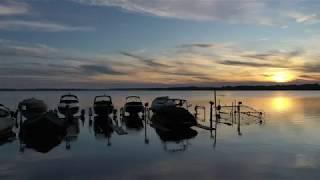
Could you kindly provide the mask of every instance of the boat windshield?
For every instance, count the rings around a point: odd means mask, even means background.
[[[78,100],[77,96],[71,95],[65,95],[61,97],[60,102],[74,103],[78,102]]]
[[[99,102],[103,101],[110,102],[112,101],[110,96],[96,96],[95,98],[95,102]]]
[[[138,96],[128,96],[126,99],[127,102],[141,102],[141,98]]]

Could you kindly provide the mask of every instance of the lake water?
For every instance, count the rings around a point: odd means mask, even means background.
[[[79,131],[71,138],[66,138],[58,145],[45,154],[27,147],[22,150],[18,136],[19,129],[14,129],[18,137],[10,142],[3,142],[0,146],[0,179],[96,179],[197,179],[291,179],[320,179],[320,132],[320,92],[314,91],[258,91],[218,91],[218,101],[222,105],[230,104],[236,100],[264,112],[264,122],[260,124],[254,121],[243,119],[240,133],[235,125],[231,126],[219,124],[215,133],[195,127],[191,128],[198,132],[187,139],[180,139],[172,141],[148,125],[139,129],[127,129],[124,125],[123,127],[129,134],[121,135],[115,132],[105,135],[95,133],[94,129],[90,124],[90,119],[86,113],[84,124],[79,120]],[[172,97],[188,99],[190,104],[206,106],[206,121],[201,123],[205,125],[209,125],[209,101],[214,99],[212,91],[139,91],[95,92],[72,92],[80,98],[81,108],[88,112],[88,108],[92,106],[95,95],[107,94],[112,96],[114,103],[118,109],[125,103],[125,97],[129,95],[140,95],[143,101],[151,103],[155,97],[167,95]],[[56,109],[60,96],[68,92],[0,92],[0,102],[14,110],[22,99],[33,97],[44,100],[51,109]],[[194,106],[189,109],[193,111]]]

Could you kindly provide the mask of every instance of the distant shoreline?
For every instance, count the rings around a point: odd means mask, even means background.
[[[215,90],[222,91],[319,91],[320,89],[320,85],[318,84],[304,84],[300,85],[272,85],[266,86],[268,85],[246,86],[234,86],[212,87],[198,87],[194,86],[184,87],[177,87],[155,88],[118,88],[100,89],[96,89],[76,88],[22,88],[24,89],[6,88],[0,89],[0,91],[4,92],[5,91],[211,91]]]

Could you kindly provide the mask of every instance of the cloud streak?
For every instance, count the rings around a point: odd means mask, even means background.
[[[177,47],[180,48],[194,48],[192,47],[199,48],[207,48],[216,47],[216,45],[211,43],[193,43],[191,44],[184,44]]]
[[[242,57],[247,58],[258,60],[269,61],[287,61],[293,58],[294,58],[298,57],[303,56],[304,52],[302,49],[297,49],[299,50],[285,51],[280,51],[276,50],[270,51],[263,53],[248,53],[241,55]]]
[[[187,19],[203,21],[220,20],[226,20],[231,22],[237,19],[241,21],[261,21],[255,18],[260,14],[256,14],[259,10],[263,10],[266,4],[265,1],[258,1],[254,0],[248,1],[235,0],[231,1],[213,0],[209,0],[196,2],[192,0],[177,0],[173,1],[165,0],[144,1],[138,0],[124,0],[120,1],[116,0],[71,0],[77,2],[84,4],[99,6],[108,6],[119,7],[126,10],[139,13],[152,15],[162,17],[182,19]],[[264,20],[260,23],[265,23],[270,20]]]
[[[91,74],[95,74],[112,75],[124,75],[127,73],[123,73],[118,71],[113,70],[112,67],[106,66],[107,65],[95,64],[88,64],[84,65],[81,65],[80,68],[85,72]]]
[[[7,61],[5,60],[11,58],[19,59],[19,58],[36,60],[49,61],[63,62],[67,63],[69,61],[84,62],[89,61],[93,58],[94,59],[96,59],[96,57],[92,57],[88,58],[81,54],[72,52],[57,48],[48,46],[48,45],[36,43],[37,44],[30,43],[26,43],[1,39],[0,40],[0,57],[1,55],[3,61]]]
[[[287,68],[287,66],[273,64],[261,63],[252,62],[244,61],[238,61],[230,60],[227,60],[223,61],[219,62],[219,63],[224,65],[239,66],[256,67],[263,67],[280,68]]]
[[[155,68],[168,68],[172,67],[172,66],[165,64],[157,62],[157,60],[156,59],[148,58],[141,56],[131,53],[126,52],[122,52],[119,54],[121,54],[128,57],[135,59],[150,67]]]
[[[318,23],[320,18],[316,13],[308,14],[309,13],[294,12],[290,12],[289,14],[288,12],[288,17],[292,18],[293,19],[298,23],[313,24]]]
[[[91,27],[72,26],[63,24],[48,22],[35,21],[15,20],[2,20],[4,21],[0,21],[0,30],[15,31],[31,31],[50,32],[62,32],[81,31],[94,31],[95,29]]]
[[[289,20],[293,20],[297,23],[303,23],[311,21],[317,18],[316,13],[309,4],[307,0],[302,0],[302,2],[306,1],[306,7],[302,11],[297,11],[294,5],[298,6],[301,1],[295,0],[283,0],[280,5],[277,1],[269,0],[207,0],[194,2],[194,0],[152,0],[154,1],[143,0],[69,0],[71,1],[94,6],[101,6],[118,7],[127,11],[156,16],[160,17],[181,19],[201,21],[219,21],[231,23],[242,23],[246,24],[248,23],[264,25],[275,25],[273,24],[282,25]],[[314,0],[311,4],[317,3]]]
[[[29,12],[30,8],[26,3],[18,2],[17,2],[13,0],[2,0],[0,3],[0,16],[5,16],[18,15],[27,14]]]

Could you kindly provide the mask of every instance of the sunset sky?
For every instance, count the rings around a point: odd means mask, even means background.
[[[314,83],[320,81],[320,1],[312,0],[127,0],[0,0],[0,80],[1,88],[102,88],[125,87],[156,87],[179,86],[214,86],[248,84],[306,83]]]

